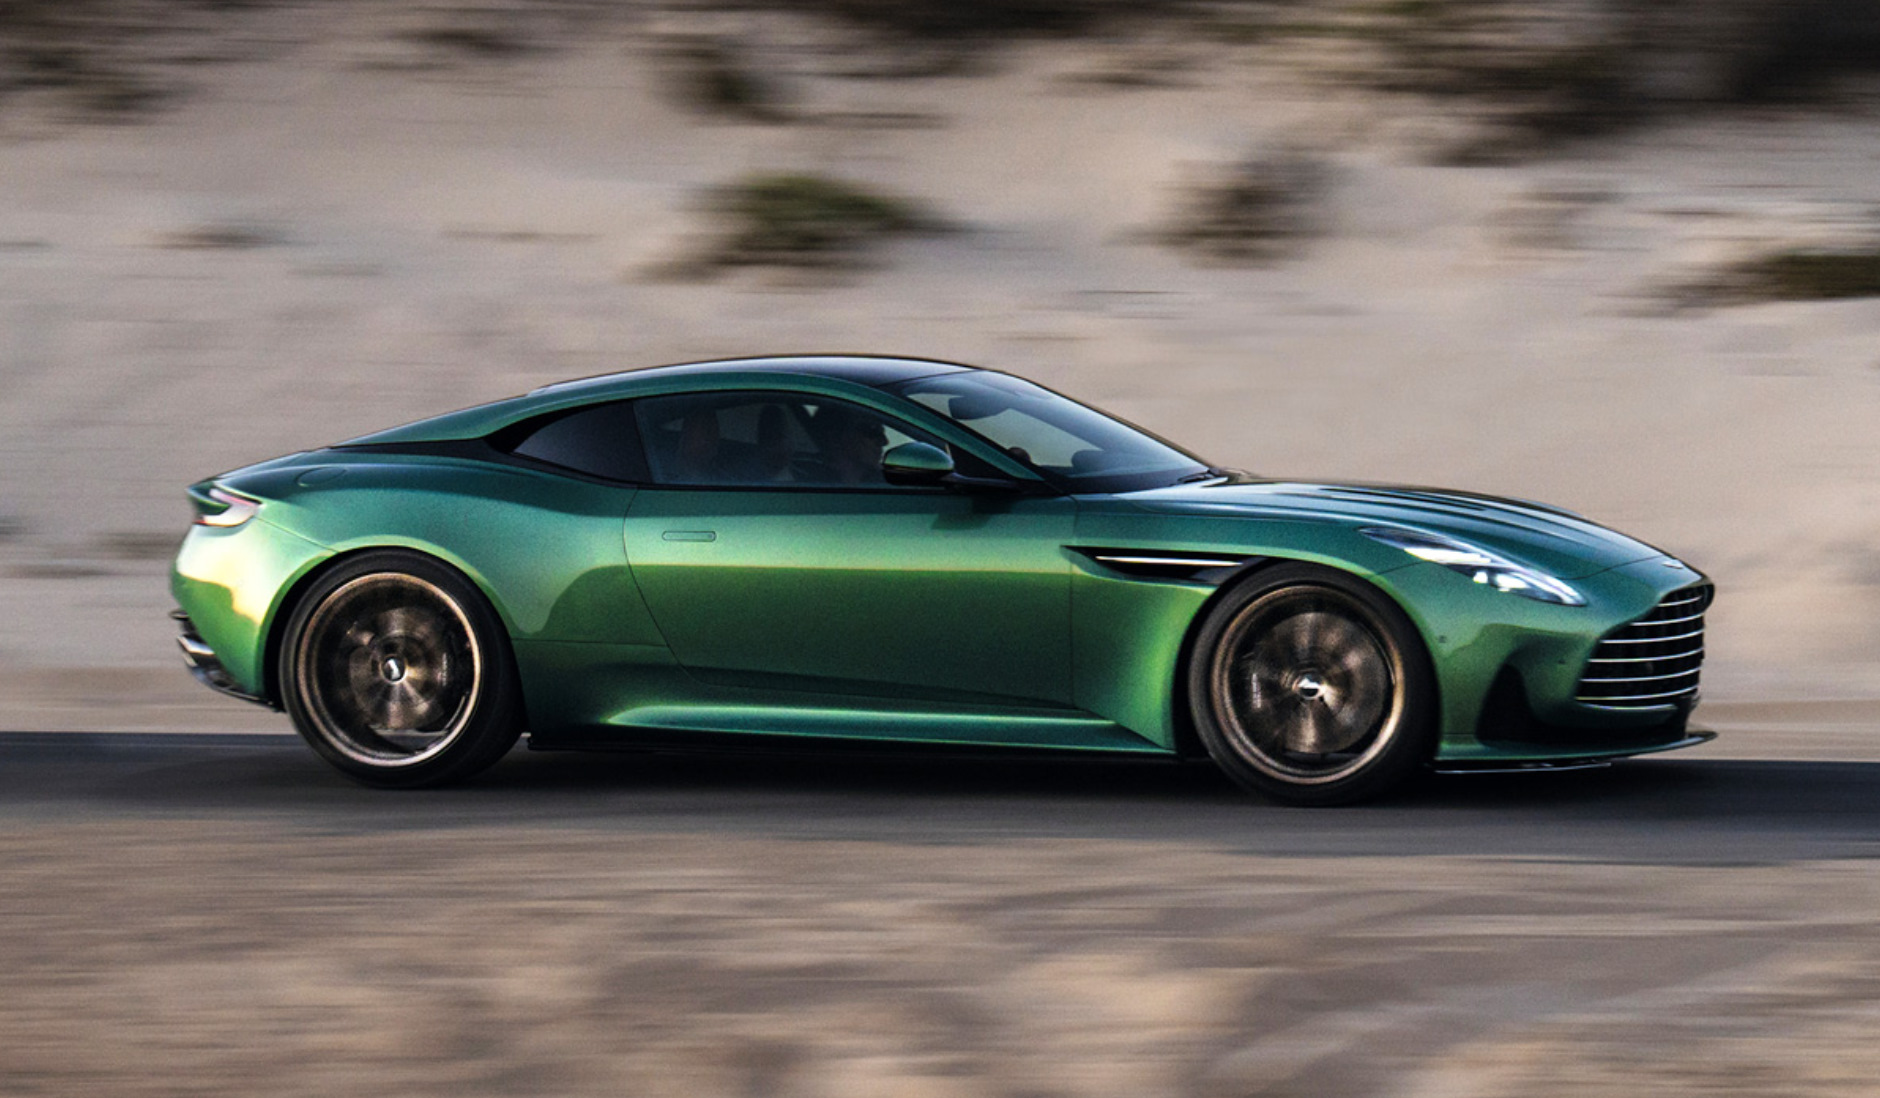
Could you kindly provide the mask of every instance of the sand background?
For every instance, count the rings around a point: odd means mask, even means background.
[[[580,374],[720,355],[799,351],[901,352],[996,365],[1066,389],[1228,463],[1264,473],[1431,484],[1550,500],[1626,530],[1702,566],[1719,583],[1705,693],[1723,718],[1732,705],[1880,698],[1880,299],[1673,308],[1666,290],[1756,247],[1865,238],[1880,202],[1880,109],[1858,94],[1829,106],[1710,109],[1489,166],[1435,163],[1432,147],[1467,122],[1450,106],[1383,97],[1281,53],[1212,36],[1133,34],[1005,42],[952,72],[880,77],[898,47],[791,15],[629,5],[603,17],[582,7],[357,3],[197,9],[140,47],[181,82],[158,109],[101,125],[30,89],[0,103],[0,717],[14,728],[283,729],[280,718],[205,694],[176,665],[163,569],[187,518],[182,486],[224,469]],[[961,231],[886,246],[859,272],[806,278],[761,271],[684,281],[663,272],[702,238],[710,189],[751,171],[819,171],[920,199]],[[1330,170],[1317,233],[1294,258],[1252,268],[1208,264],[1152,240],[1189,183],[1225,163],[1271,149],[1306,149]],[[767,124],[706,116],[672,92],[671,46],[702,35],[732,44],[786,94],[791,121]],[[451,49],[430,32],[468,22],[514,33],[515,52]]]
[[[1880,301],[1681,305],[1667,292],[1760,249],[1870,242],[1880,201],[1880,99],[1857,86],[1825,101],[1700,105],[1714,52],[1763,8],[1859,16],[1866,3],[1659,0],[1638,8],[1653,26],[1651,118],[1517,156],[1453,156],[1481,133],[1483,103],[1387,94],[1352,73],[1376,39],[1343,32],[1357,3],[1215,5],[1258,30],[1153,26],[969,44],[898,41],[804,15],[689,4],[0,0],[0,881],[0,1094],[21,1095],[483,1094],[993,1096],[1872,1096],[1879,1078],[1874,793],[1880,767]],[[1273,474],[1418,482],[1542,499],[1581,510],[1693,561],[1718,581],[1701,719],[1728,734],[1695,752],[1588,773],[1437,779],[1385,803],[1319,813],[1251,801],[1203,766],[518,754],[467,787],[394,796],[353,786],[292,741],[234,735],[86,736],[59,732],[287,733],[285,719],[197,687],[175,657],[165,567],[188,518],[182,487],[211,473],[576,375],[713,355],[864,350],[962,359],[1036,376],[1234,464]],[[753,171],[816,171],[921,199],[959,231],[886,245],[857,270],[671,277],[708,232],[711,189]],[[1300,152],[1328,169],[1313,236],[1267,266],[1210,265],[1153,240],[1192,184],[1228,164]],[[787,122],[712,116],[673,91],[673,51],[702,40],[726,46],[777,87]],[[1580,33],[1623,0],[1508,3],[1547,35]],[[15,17],[32,8],[79,20],[80,55],[44,54]]]

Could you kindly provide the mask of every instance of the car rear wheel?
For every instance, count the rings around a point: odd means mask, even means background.
[[[352,558],[319,578],[298,604],[288,624],[279,670],[283,704],[300,733],[324,759],[355,779],[374,786],[407,787],[442,784],[466,778],[488,767],[509,750],[520,734],[519,694],[502,624],[478,591],[456,571],[429,557],[406,551],[379,551]]]
[[[1370,797],[1406,779],[1433,755],[1437,730],[1434,678],[1419,634],[1400,608],[1369,584],[1332,569],[1289,564],[1262,571],[1219,599],[1204,619],[1189,660],[1188,694],[1194,724],[1211,757],[1237,782],[1271,798],[1295,804],[1339,804]]]

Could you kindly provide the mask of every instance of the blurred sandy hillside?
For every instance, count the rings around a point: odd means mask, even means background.
[[[1425,0],[1379,3],[810,2],[669,4],[11,0],[0,17],[0,716],[49,726],[255,726],[269,717],[199,692],[173,664],[163,567],[185,519],[181,486],[208,473],[562,378],[658,362],[751,352],[861,350],[955,358],[1010,369],[1067,389],[1233,464],[1272,474],[1432,483],[1548,500],[1619,526],[1705,567],[1720,583],[1707,696],[1734,699],[1880,695],[1880,102],[1880,10],[1863,3]]]

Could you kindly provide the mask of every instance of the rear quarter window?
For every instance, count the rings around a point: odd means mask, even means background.
[[[609,480],[637,483],[647,480],[647,466],[632,402],[624,401],[586,407],[520,425],[511,431],[512,444],[504,447],[499,439],[498,446],[514,455],[583,474]]]

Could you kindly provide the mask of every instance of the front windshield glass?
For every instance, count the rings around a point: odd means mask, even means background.
[[[1023,379],[987,371],[972,371],[916,379],[893,387],[894,391],[953,420],[1060,485],[1074,491],[1095,492],[1128,491],[1171,484],[1184,479],[1204,479],[1211,469],[1197,458],[1141,430]]]

